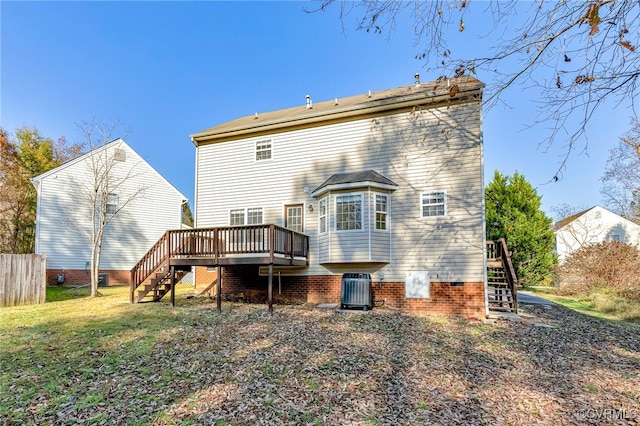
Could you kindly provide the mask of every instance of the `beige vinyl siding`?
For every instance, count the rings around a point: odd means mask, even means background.
[[[362,191],[342,191],[330,194],[330,211],[331,225],[328,230],[331,234],[330,247],[330,262],[365,262],[369,261],[369,236],[368,227],[370,226],[369,215],[369,210],[367,193]],[[361,229],[351,230],[337,230],[336,203],[339,196],[355,196],[361,200]]]
[[[129,270],[163,234],[167,229],[181,228],[181,207],[184,197],[135,152],[127,145],[123,144],[118,147],[126,151],[126,162],[117,162],[114,170],[118,176],[130,175],[119,188],[111,190],[118,195],[119,207],[143,186],[145,191],[124,207],[107,227],[103,241],[101,269]],[[47,255],[47,265],[49,269],[85,269],[90,259],[91,247],[86,236],[90,233],[91,208],[87,193],[91,187],[92,173],[87,160],[61,167],[41,179],[38,188],[39,198],[37,249],[38,253]]]
[[[370,251],[371,249],[370,260],[372,262],[389,262],[391,259],[390,252],[391,254],[391,247],[390,234],[387,232],[384,233],[380,232],[374,232],[371,234],[371,238]]]
[[[330,197],[329,234],[318,239],[318,210],[310,214],[305,204],[305,231],[310,237],[311,263],[306,274],[325,274],[329,271],[317,262],[329,256],[325,248],[330,241],[330,258],[350,252],[352,261],[367,262],[369,258],[368,237],[376,244],[382,239],[391,238],[390,263],[378,271],[385,273],[385,281],[402,281],[406,270],[429,270],[434,279],[458,281],[483,281],[482,165],[479,104],[472,103],[408,113],[402,113],[268,135],[272,142],[273,155],[270,161],[254,162],[255,141],[266,136],[200,146],[197,150],[197,227],[226,225],[228,208],[264,207],[266,223],[282,224],[282,204],[288,200],[306,200],[317,205],[318,200],[304,193],[304,188],[314,189],[332,174],[373,169],[397,183],[398,189],[390,194],[389,209],[390,234],[363,230],[362,238],[347,242],[340,233],[335,233],[333,192]],[[439,218],[420,218],[420,195],[428,191],[447,191],[447,216]],[[372,247],[371,260],[384,255]],[[369,203],[365,201],[366,208],[365,221],[369,227]]]

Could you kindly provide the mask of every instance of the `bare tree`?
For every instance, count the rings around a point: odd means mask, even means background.
[[[539,108],[533,124],[545,123],[550,128],[548,136],[542,143],[548,147],[557,140],[564,143],[564,154],[553,180],[560,180],[568,157],[576,148],[586,149],[588,142],[587,124],[604,103],[613,102],[633,109],[638,89],[637,84],[640,73],[640,59],[635,45],[640,28],[640,2],[632,0],[548,1],[525,2],[514,0],[479,2],[468,0],[405,1],[389,0],[370,1],[321,0],[319,10],[325,10],[335,3],[339,4],[343,26],[348,15],[357,15],[357,29],[378,34],[388,34],[401,29],[397,24],[407,16],[416,39],[417,58],[423,60],[428,71],[434,71],[444,77],[483,72],[483,78],[487,83],[485,102],[487,106],[508,102],[505,90],[516,84],[534,96]],[[474,46],[475,57],[464,58],[452,48],[452,40],[466,37],[466,46]]]
[[[627,135],[620,137],[617,145],[610,150],[605,172],[602,178],[603,186],[601,192],[607,205],[622,216],[630,220],[640,223],[640,120],[633,120],[633,126]]]
[[[91,296],[98,296],[98,289],[100,265],[105,234],[111,224],[117,220],[123,213],[127,206],[143,196],[147,188],[143,185],[139,184],[142,180],[136,163],[124,162],[122,158],[121,139],[112,139],[112,133],[120,123],[116,122],[106,125],[94,122],[85,122],[78,126],[90,151],[86,155],[87,173],[85,181],[77,183],[80,191],[80,203],[86,205],[86,209],[78,207],[69,212],[70,222],[74,229],[79,230],[88,241],[91,249],[90,267],[91,285]]]

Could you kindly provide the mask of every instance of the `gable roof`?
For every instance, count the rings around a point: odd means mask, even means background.
[[[257,113],[232,120],[191,135],[192,142],[196,145],[219,142],[245,136],[255,136],[259,134],[287,129],[323,124],[330,120],[344,120],[355,119],[368,114],[377,114],[402,109],[410,109],[420,105],[437,104],[448,102],[469,102],[480,99],[484,84],[472,76],[462,76],[450,79],[441,79],[431,82],[424,82],[420,84],[342,98],[307,105],[302,102],[300,106],[263,113]]]
[[[572,215],[566,218],[562,219],[558,221],[553,224],[553,230],[556,231],[576,220],[580,217],[582,216],[589,211],[595,208],[596,206],[590,208],[580,212]]]
[[[333,189],[342,189],[367,186],[390,190],[395,190],[398,186],[396,183],[384,176],[374,170],[365,170],[365,171],[342,173],[332,175],[315,189],[311,193],[312,196],[317,196]]]
[[[617,216],[620,220],[628,223],[636,227],[640,227],[640,225],[621,216],[603,207],[597,205],[590,208],[570,216],[564,219],[557,221],[553,226],[553,231],[556,232],[583,216],[587,213],[593,210],[598,209],[605,211],[614,216]]]
[[[139,158],[139,160],[143,162],[180,196],[186,201],[188,199],[178,189],[146,161],[121,138],[118,138],[94,149],[74,159],[68,161],[57,167],[30,179],[33,185],[36,186],[41,181],[69,167],[82,162],[89,158],[91,156],[116,146],[124,145]]]

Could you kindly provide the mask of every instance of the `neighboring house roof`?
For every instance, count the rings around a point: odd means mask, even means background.
[[[313,197],[333,189],[343,189],[351,187],[371,186],[391,190],[397,189],[398,185],[391,180],[384,176],[374,170],[366,170],[364,171],[335,174],[331,176],[310,193]]]
[[[587,213],[593,210],[598,209],[605,211],[614,216],[617,216],[621,221],[629,224],[634,227],[640,227],[640,225],[621,216],[603,207],[597,205],[590,208],[570,216],[554,223],[553,227],[553,231],[556,232],[560,230],[578,219],[583,216]]]
[[[127,147],[139,157],[141,161],[144,161],[150,168],[152,170],[174,190],[182,197],[185,202],[188,199],[172,184],[143,159],[121,138],[118,138],[80,156],[76,158],[66,162],[59,166],[35,177],[31,178],[31,182],[36,186],[42,180],[48,178],[48,177],[57,173],[66,168],[84,161],[92,155],[94,155],[115,146],[123,145]]]
[[[597,206],[595,206],[590,208],[570,216],[566,218],[560,220],[554,223],[553,227],[553,231],[557,231],[579,218]]]
[[[434,104],[453,101],[462,102],[480,97],[484,84],[470,75],[449,79],[445,79],[392,89],[315,103],[308,98],[308,103],[296,107],[242,117],[191,135],[192,140],[196,146],[205,143],[212,143],[247,136],[251,136],[283,129],[324,124],[329,120],[346,120],[368,114],[379,114],[404,108],[409,110],[419,105]]]

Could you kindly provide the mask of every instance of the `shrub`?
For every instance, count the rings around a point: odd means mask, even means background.
[[[559,291],[565,294],[587,294],[598,289],[607,289],[613,291],[618,295],[626,297],[633,296],[637,297],[640,292],[640,251],[634,246],[615,241],[610,241],[586,246],[573,253],[557,269],[557,275]]]

